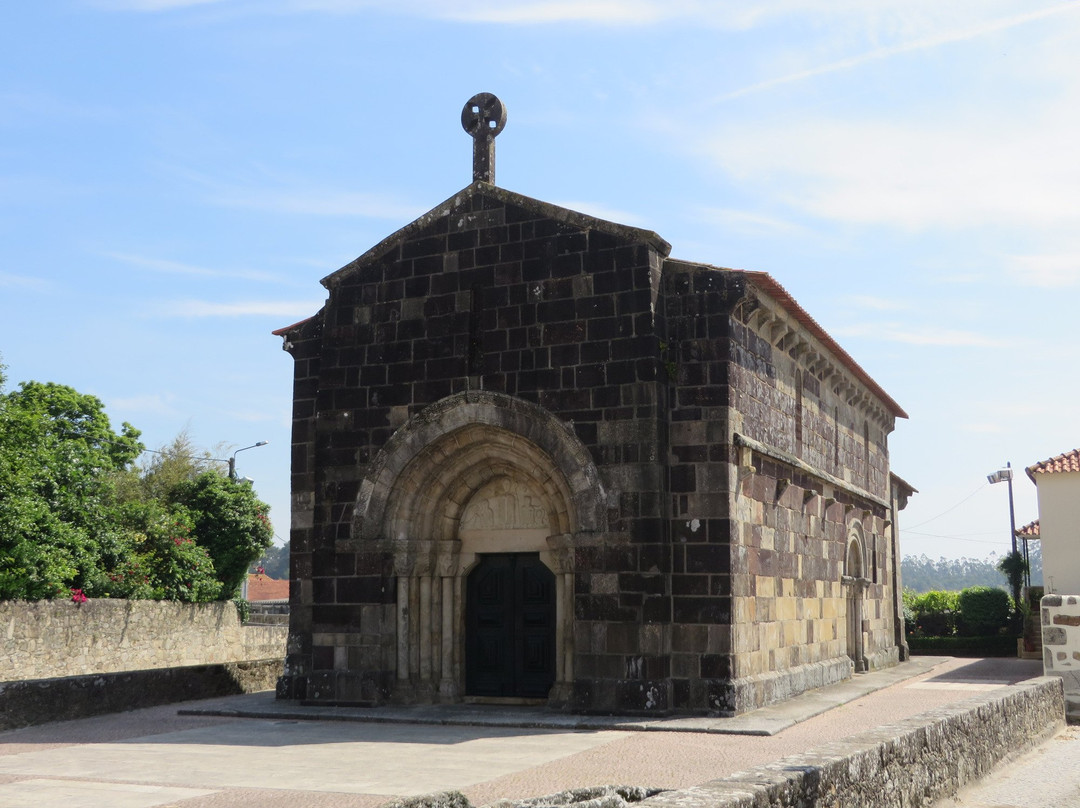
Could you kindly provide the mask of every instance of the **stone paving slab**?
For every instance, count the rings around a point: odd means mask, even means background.
[[[215,794],[213,790],[83,781],[73,779],[63,780],[43,778],[0,784],[0,804],[6,808],[42,808],[42,806],[69,805],[81,808],[152,808],[166,804],[174,804],[183,800]]]
[[[341,720],[297,720],[279,714],[257,721],[223,713],[236,706],[236,696],[183,705],[184,716],[175,705],[0,732],[0,808],[54,808],[119,806],[126,808],[376,808],[395,796],[443,791],[457,784],[474,805],[553,793],[567,789],[616,783],[662,788],[684,788],[742,771],[932,709],[966,699],[970,694],[951,686],[957,683],[1001,686],[1039,674],[1039,666],[1015,660],[989,661],[919,658],[920,665],[882,672],[894,683],[821,712],[823,694],[806,694],[797,717],[773,715],[774,721],[796,720],[784,732],[751,736],[678,728],[674,731],[636,731],[610,726],[587,730],[570,728],[402,723]],[[297,705],[277,703],[267,693],[264,704],[299,712]],[[858,677],[854,683],[866,688],[880,672]],[[488,710],[469,706],[466,711],[488,716]],[[614,717],[584,718],[588,720],[625,721]],[[567,721],[583,717],[555,716]]]
[[[635,719],[624,716],[591,716],[554,712],[542,707],[479,705],[398,705],[382,707],[337,707],[300,705],[297,701],[276,700],[273,693],[246,694],[219,701],[212,707],[181,708],[181,715],[293,720],[350,721],[377,723],[533,728],[568,730],[606,730],[721,734],[770,736],[836,707],[929,671],[951,658],[945,657],[917,656],[902,664],[872,673],[856,675],[849,680],[802,694],[784,702],[730,718],[683,716]],[[1031,663],[1029,676],[1041,674],[1041,665]]]

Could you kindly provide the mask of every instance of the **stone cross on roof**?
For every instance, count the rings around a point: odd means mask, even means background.
[[[495,138],[504,128],[506,121],[506,109],[500,100],[492,93],[478,93],[468,100],[462,111],[461,119],[463,128],[473,139],[473,181],[482,181],[494,184],[495,178]]]

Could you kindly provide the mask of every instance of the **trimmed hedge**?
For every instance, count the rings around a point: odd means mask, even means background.
[[[992,636],[933,636],[929,637],[909,636],[907,640],[911,653],[919,655],[944,655],[964,657],[1015,657],[1017,653],[1017,637],[996,635]]]
[[[960,629],[962,634],[976,636],[995,634],[1007,627],[1011,608],[1010,596],[1002,589],[985,586],[976,586],[964,589],[959,593]]]

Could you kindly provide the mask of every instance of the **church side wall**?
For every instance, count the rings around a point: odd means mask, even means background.
[[[671,385],[669,411],[673,602],[672,661],[675,693],[687,692],[687,703],[722,712],[739,712],[850,676],[849,654],[874,667],[896,660],[889,533],[887,432],[892,428],[891,417],[851,394],[855,384],[825,359],[826,351],[775,303],[765,314],[760,293],[737,273],[670,262],[665,266],[666,368]],[[843,584],[850,537],[858,536],[862,558],[860,615],[852,609],[852,585]],[[863,636],[859,649],[848,646],[857,631]]]
[[[857,667],[875,667],[896,661],[889,510],[887,435],[893,423],[853,393],[856,383],[839,375],[835,366],[827,372],[800,357],[820,357],[820,347],[797,325],[774,310],[770,317],[754,316],[756,300],[752,294],[732,326],[731,361],[733,457],[732,481],[733,607],[732,667],[734,679],[749,682],[748,699],[770,701],[844,673],[843,657],[853,658]],[[860,570],[848,569],[849,545],[854,538],[859,545]],[[775,673],[808,670],[808,680],[775,678]],[[854,575],[860,579],[856,584],[841,578]]]

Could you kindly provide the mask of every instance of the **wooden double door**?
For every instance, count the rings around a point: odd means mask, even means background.
[[[555,678],[555,576],[540,560],[538,553],[480,554],[480,561],[468,576],[466,584],[466,626],[465,651],[466,695],[483,697],[546,698]]]

